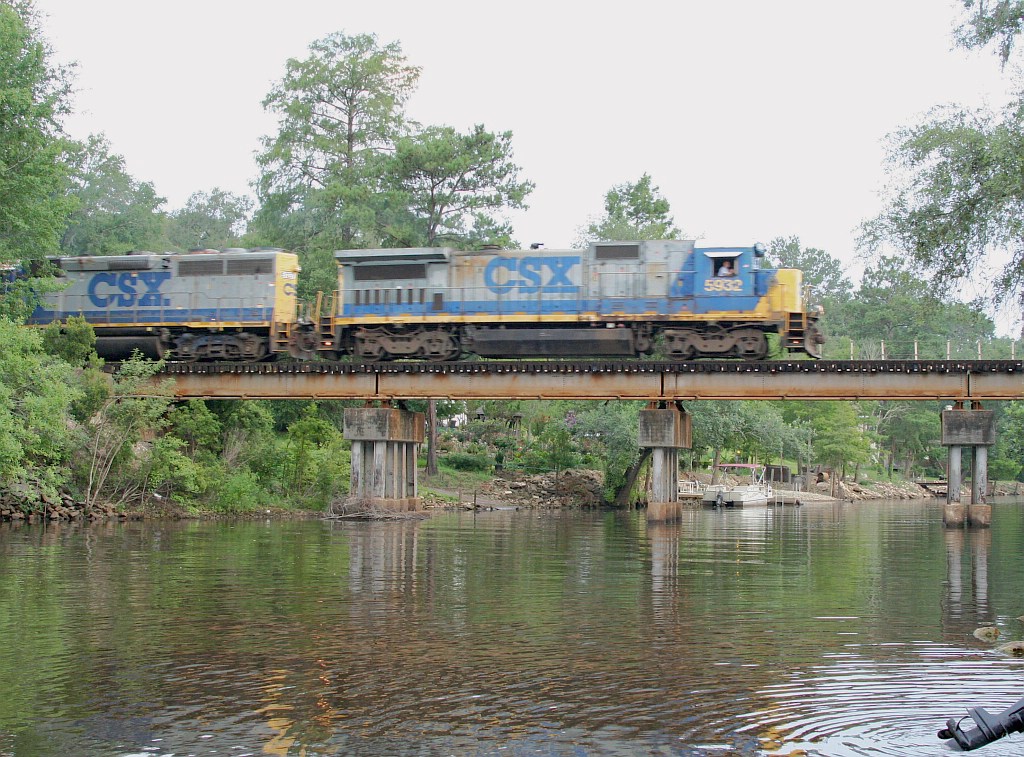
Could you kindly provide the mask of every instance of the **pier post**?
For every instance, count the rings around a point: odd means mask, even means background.
[[[396,512],[420,509],[421,499],[418,495],[417,463],[418,449],[424,438],[424,417],[422,413],[384,407],[380,408],[346,408],[344,415],[344,435],[352,444],[351,463],[350,498],[365,504]]]
[[[968,525],[976,527],[987,527],[991,525],[991,504],[987,502],[988,492],[988,475],[987,468],[988,446],[979,445],[974,448],[974,456],[972,478],[972,493],[971,502],[968,508]]]
[[[947,527],[963,527],[966,517],[966,507],[961,501],[962,475],[962,447],[958,445],[949,445],[947,457],[947,490],[943,521]]]
[[[678,449],[690,448],[692,435],[691,417],[679,407],[667,408],[649,408],[640,411],[639,426],[639,446],[652,448],[652,489],[647,508],[647,522],[671,522],[679,519],[682,514],[678,494]]]
[[[988,449],[995,441],[994,412],[982,410],[979,402],[973,402],[969,410],[959,406],[942,411],[942,444],[948,448],[947,495],[943,521],[947,527],[960,527],[964,525],[987,528],[991,523],[991,506],[987,501],[988,477],[987,467]],[[973,463],[971,497],[969,505],[961,503],[962,470],[961,453],[963,446],[970,446],[973,451]]]

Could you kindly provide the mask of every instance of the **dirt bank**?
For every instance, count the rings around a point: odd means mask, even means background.
[[[443,491],[446,495],[457,498],[464,506],[505,507],[557,509],[568,508],[595,508],[604,506],[602,472],[590,470],[568,470],[556,475],[552,473],[530,475],[509,471],[499,473],[490,481],[475,487],[459,490]],[[838,482],[835,496],[831,495],[831,482],[825,481],[811,485],[807,490],[816,501],[841,500],[853,501],[887,499],[939,499],[932,493],[914,482]],[[680,480],[691,480],[705,485],[711,482],[711,473],[695,472],[682,475]],[[1022,494],[1020,485],[995,486],[994,496]],[[724,475],[721,482],[732,485],[744,482],[740,476]],[[970,491],[968,487],[963,495],[969,498]],[[788,489],[787,485],[780,485],[780,491]]]

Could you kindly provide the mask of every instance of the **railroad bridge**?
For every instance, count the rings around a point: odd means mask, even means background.
[[[388,401],[403,399],[612,399],[662,401],[758,399],[854,400],[858,399],[975,401],[1024,398],[1024,360],[944,360],[778,361],[762,362],[560,361],[522,360],[514,361],[349,363],[315,362],[236,364],[168,364],[163,374],[174,379],[176,396],[183,398],[222,399],[355,399]]]
[[[381,402],[384,406],[346,409],[345,434],[352,442],[352,492],[357,496],[399,509],[417,507],[416,448],[423,440],[422,417],[390,406],[393,401],[412,399],[510,399],[643,400],[652,403],[640,415],[640,444],[652,447],[654,490],[648,512],[648,520],[672,520],[680,513],[675,490],[678,449],[689,447],[689,419],[680,403],[695,400],[940,400],[949,404],[942,414],[942,440],[948,451],[948,486],[945,516],[947,526],[988,525],[991,510],[984,500],[987,483],[987,449],[994,441],[993,416],[981,406],[982,401],[1024,399],[1024,360],[892,360],[728,362],[596,361],[523,360],[511,361],[348,363],[318,362],[239,364],[169,364],[162,374],[173,379],[175,396],[184,399],[352,399]],[[970,507],[960,503],[961,449],[973,447],[975,464]]]

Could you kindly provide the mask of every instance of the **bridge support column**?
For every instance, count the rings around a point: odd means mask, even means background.
[[[958,445],[949,445],[947,455],[947,492],[943,520],[946,527],[963,527],[966,517],[966,507],[961,501],[962,473],[962,447]]]
[[[974,447],[974,455],[972,477],[972,492],[971,503],[968,509],[968,525],[976,527],[989,527],[991,523],[991,504],[987,502],[988,490],[988,473],[987,468],[988,446],[980,445]]]
[[[987,502],[988,488],[988,473],[987,469],[988,449],[995,441],[994,412],[982,410],[979,402],[973,402],[970,410],[965,409],[958,403],[956,408],[947,409],[941,413],[942,427],[942,442],[948,449],[947,498],[944,513],[944,522],[947,527],[960,527],[966,524],[975,527],[988,527],[991,523],[991,505]],[[971,500],[969,506],[961,503],[962,469],[962,449],[965,445],[973,449],[973,462]]]
[[[369,505],[396,512],[419,509],[417,466],[418,446],[424,439],[424,414],[389,408],[346,408],[344,416],[344,437],[352,442],[351,460],[350,499]]]
[[[652,448],[652,490],[648,501],[647,522],[666,522],[678,520],[682,514],[678,494],[678,449],[691,447],[691,417],[681,408],[649,408],[640,411],[639,428],[639,446]]]

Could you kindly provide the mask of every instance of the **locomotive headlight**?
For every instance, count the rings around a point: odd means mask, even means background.
[[[754,244],[753,249],[754,253],[756,257],[763,257],[766,252],[766,246],[762,243],[759,242]]]

